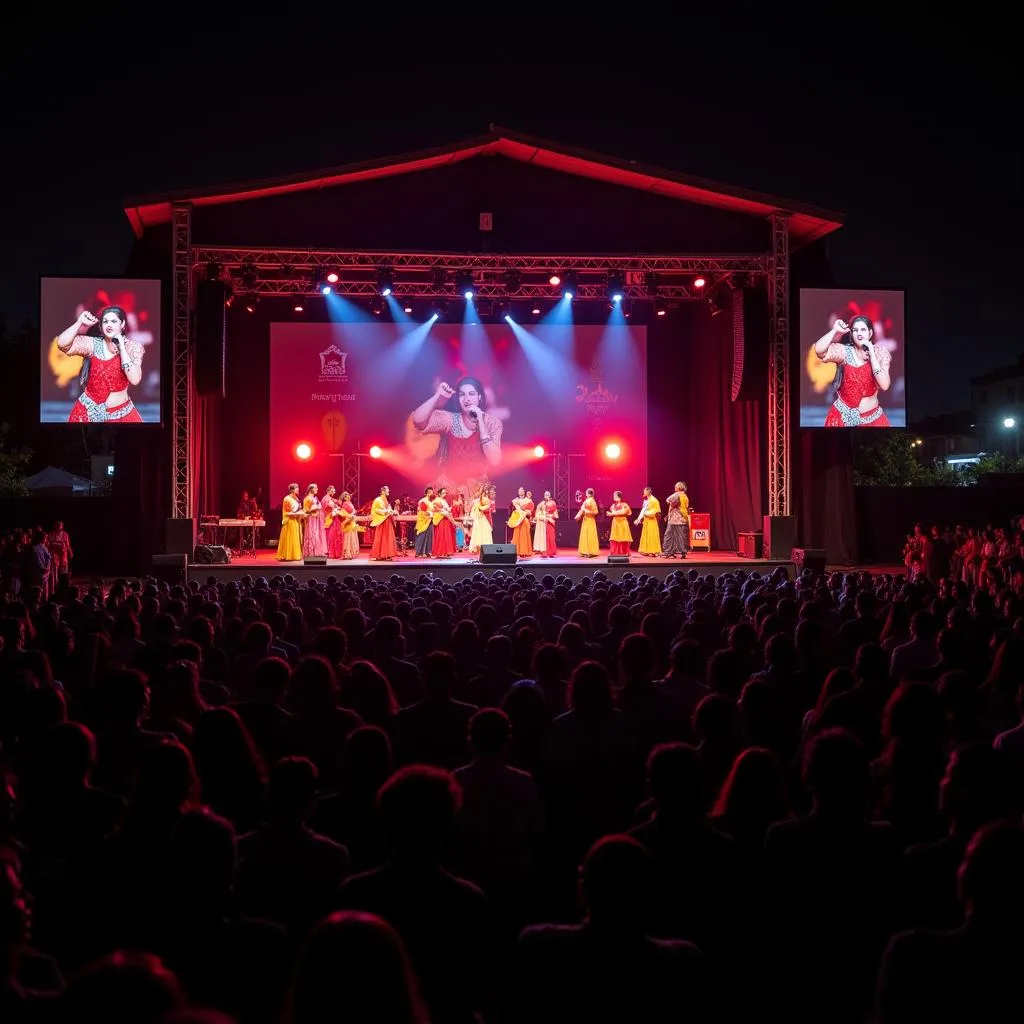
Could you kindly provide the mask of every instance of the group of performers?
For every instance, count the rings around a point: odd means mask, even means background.
[[[289,562],[319,555],[334,559],[353,559],[359,555],[359,526],[351,495],[329,486],[321,500],[316,483],[308,485],[305,496],[300,500],[298,483],[292,483],[282,505],[282,527],[276,558]],[[495,489],[487,483],[480,486],[466,513],[461,495],[456,494],[450,505],[446,486],[427,486],[415,505],[415,558],[449,559],[463,548],[477,555],[482,546],[493,543]],[[685,558],[688,550],[689,506],[686,483],[680,480],[666,500],[666,528],[662,538],[659,524],[663,509],[650,486],[644,487],[642,505],[632,525],[641,527],[638,549],[640,555]],[[521,487],[511,503],[507,525],[519,559],[556,556],[559,509],[549,490],[535,503],[531,490]],[[390,501],[390,489],[385,484],[370,505],[368,526],[373,530],[370,560],[389,561],[399,556],[395,525],[400,510]],[[580,523],[578,554],[582,557],[597,557],[600,551],[597,522],[601,511],[592,488],[588,488],[574,519]],[[633,511],[618,490],[605,514],[610,520],[610,554],[628,556],[633,540],[630,524]]]

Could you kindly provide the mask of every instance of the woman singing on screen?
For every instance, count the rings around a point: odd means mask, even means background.
[[[848,324],[838,318],[832,328],[815,343],[815,354],[823,361],[837,364],[835,381],[836,397],[825,419],[825,427],[889,427],[890,423],[879,404],[879,391],[888,391],[891,385],[890,371],[891,355],[887,349],[875,346],[873,342],[874,331],[870,319],[858,314]]]
[[[414,454],[422,458],[432,457],[448,482],[461,486],[468,484],[471,491],[479,487],[489,468],[499,466],[502,460],[501,438],[502,421],[486,411],[486,399],[483,386],[478,379],[466,376],[460,379],[454,388],[442,381],[433,395],[412,411],[406,440]],[[457,396],[458,410],[453,412],[442,408],[453,396]]]
[[[143,347],[126,337],[127,315],[121,307],[109,306],[102,310],[99,317],[87,310],[57,337],[58,348],[64,355],[84,357],[84,361],[79,379],[82,391],[72,408],[68,422],[78,423],[95,422],[117,422],[142,423],[142,418],[128,394],[128,386],[138,386],[142,379]],[[86,333],[98,324],[102,333],[100,337]]]

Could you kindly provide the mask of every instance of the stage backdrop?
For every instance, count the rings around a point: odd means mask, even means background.
[[[270,351],[270,505],[279,505],[290,481],[298,482],[303,492],[310,481],[343,489],[341,454],[361,453],[361,493],[352,497],[358,506],[370,501],[385,483],[393,496],[418,496],[427,482],[472,492],[486,480],[496,485],[498,503],[507,505],[520,485],[533,490],[535,500],[554,487],[554,452],[569,454],[569,494],[593,486],[602,505],[609,504],[614,489],[621,489],[630,503],[639,504],[647,472],[646,329],[627,326],[563,325],[522,327],[505,324],[406,324],[374,321],[367,323],[272,323]],[[442,382],[451,386],[452,396],[434,399]],[[483,419],[483,430],[474,429],[476,410]],[[607,455],[610,445],[619,446],[616,460]]]

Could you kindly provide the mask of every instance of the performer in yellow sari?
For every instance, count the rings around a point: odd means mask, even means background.
[[[613,496],[613,503],[606,512],[607,516],[611,517],[610,542],[610,554],[615,555],[629,555],[632,538],[628,518],[631,514],[631,508],[623,499],[622,491],[614,491]]]
[[[302,539],[301,520],[304,515],[301,502],[298,497],[299,487],[298,483],[291,483],[282,504],[282,527],[277,548],[276,559],[283,561],[302,561]]]
[[[507,522],[508,527],[512,530],[511,541],[515,546],[518,558],[527,558],[533,555],[533,549],[531,533],[531,515],[534,507],[532,500],[528,499],[525,488],[519,487],[517,497],[513,499],[513,510]]]
[[[660,502],[653,494],[651,486],[646,486],[644,490],[644,499],[640,513],[633,525],[642,525],[642,529],[638,549],[640,554],[651,556],[660,554],[662,550],[658,521],[661,514]]]
[[[389,501],[389,487],[385,485],[381,489],[380,494],[372,501],[370,524],[375,529],[369,558],[380,561],[391,560],[397,556],[397,550],[394,519],[395,512]]]
[[[418,500],[416,513],[414,553],[416,558],[429,557],[432,555],[434,530],[432,515],[434,496],[434,488],[429,485],[424,488],[423,496]]]
[[[469,542],[469,549],[471,554],[478,554],[482,545],[493,543],[493,533],[488,513],[491,507],[489,497],[489,488],[485,485],[480,488],[478,496],[473,503],[471,511],[472,527]]]
[[[596,557],[599,553],[599,543],[596,522],[596,518],[599,513],[599,508],[592,488],[588,488],[584,499],[574,519],[581,522],[578,548],[578,552],[581,557]]]

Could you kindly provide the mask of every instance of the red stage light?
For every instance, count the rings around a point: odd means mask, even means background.
[[[604,447],[604,453],[606,457],[611,460],[616,460],[622,455],[621,446],[615,442],[609,442]]]
[[[326,279],[329,283],[334,284],[338,282],[339,278],[339,274],[333,271],[327,274]]]
[[[533,450],[534,456],[539,459],[544,457],[545,453],[545,448],[541,445],[536,445]]]
[[[295,456],[299,459],[304,461],[309,459],[313,453],[312,447],[307,442],[301,442],[295,446]]]
[[[294,312],[298,313],[302,313],[304,311],[304,307],[300,304],[296,304],[294,307]]]
[[[706,283],[706,278],[702,275],[698,275],[694,281],[694,287],[699,289],[705,287]]]
[[[558,287],[561,283],[561,277],[557,274],[552,274],[549,279],[549,284],[553,287]]]
[[[368,452],[371,458],[378,459],[382,456],[382,449],[377,445],[373,445],[369,448]]]

